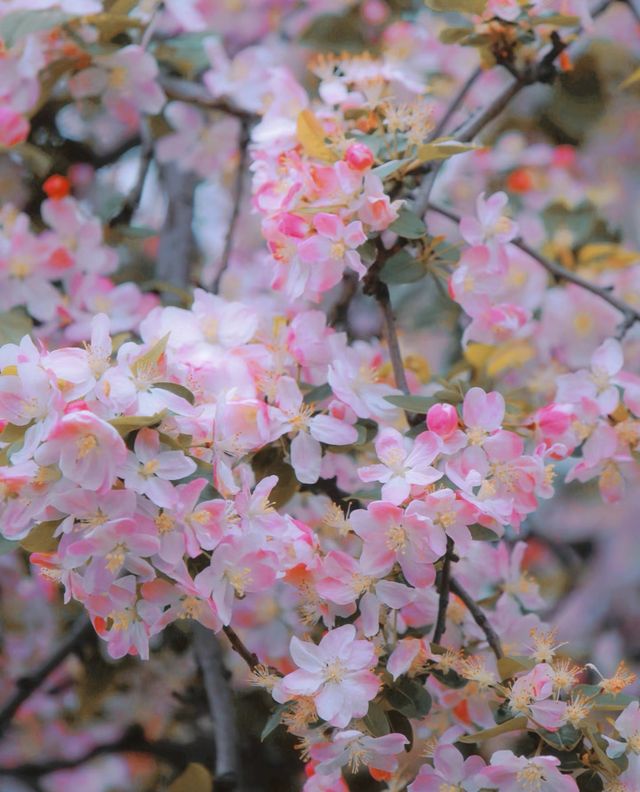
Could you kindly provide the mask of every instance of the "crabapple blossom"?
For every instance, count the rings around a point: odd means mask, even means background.
[[[292,637],[291,642],[291,655],[298,669],[285,676],[277,685],[273,693],[275,701],[286,701],[298,695],[308,695],[313,696],[318,715],[336,727],[345,728],[354,717],[358,718],[366,714],[369,701],[374,698],[380,686],[380,679],[370,670],[375,664],[375,648],[370,642],[356,639],[356,629],[351,625],[344,625],[326,633],[318,645]]]

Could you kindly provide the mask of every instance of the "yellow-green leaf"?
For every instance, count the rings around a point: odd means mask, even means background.
[[[514,731],[521,731],[526,729],[528,720],[526,716],[520,716],[504,722],[494,727],[478,732],[474,734],[464,735],[458,739],[459,742],[471,744],[472,743],[479,743],[500,735]]]
[[[168,792],[213,792],[213,781],[210,772],[202,764],[196,763],[190,763],[182,774],[177,778],[173,782],[168,788]]]
[[[455,12],[477,14],[482,14],[486,6],[486,0],[425,0],[425,5],[435,11],[446,12]]]
[[[31,553],[38,552],[52,552],[56,550],[58,545],[58,541],[53,535],[61,521],[59,520],[41,522],[34,527],[27,536],[19,542],[22,548]]]
[[[530,670],[530,666],[526,665],[518,659],[513,657],[502,657],[497,662],[497,666],[501,681],[508,679],[523,671],[527,671]]]
[[[297,137],[305,152],[309,156],[326,161],[335,162],[338,158],[327,145],[325,141],[326,135],[322,125],[312,111],[305,109],[299,115],[297,121]]]
[[[634,85],[640,81],[640,66],[634,72],[621,83],[620,88],[625,89]]]
[[[166,349],[170,333],[168,333],[160,339],[144,354],[135,361],[131,366],[132,373],[137,376],[141,374],[151,372],[157,365]]]
[[[468,152],[479,148],[478,146],[467,143],[463,143],[451,138],[439,138],[431,142],[423,145],[418,148],[417,155],[418,159],[422,162],[446,159],[457,154]]]
[[[124,437],[131,432],[146,427],[155,426],[161,423],[166,414],[166,409],[150,416],[120,416],[112,419],[108,422]]]

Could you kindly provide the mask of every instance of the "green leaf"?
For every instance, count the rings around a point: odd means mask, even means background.
[[[396,159],[385,163],[372,169],[372,173],[376,175],[382,180],[391,175],[408,163],[412,161],[412,158],[404,158],[402,159]]]
[[[132,239],[145,239],[159,235],[159,231],[150,227],[142,226],[118,226],[118,232],[123,236]]]
[[[363,719],[364,724],[373,737],[379,737],[384,736],[390,733],[390,726],[384,709],[380,703],[373,701],[369,705],[367,714]]]
[[[7,48],[11,48],[16,43],[29,34],[59,26],[67,22],[72,16],[61,11],[49,10],[51,11],[42,10],[38,11],[16,11],[8,14],[0,19],[0,37]]]
[[[367,501],[381,500],[381,487],[377,486],[370,489],[361,489],[347,495],[342,500],[346,501],[350,500]]]
[[[467,143],[462,143],[452,138],[439,138],[418,148],[417,155],[418,159],[423,162],[446,159],[455,155],[478,149],[479,147],[475,145]]]
[[[449,27],[442,30],[439,35],[439,40],[445,44],[453,44],[461,41],[473,31],[473,27],[460,26],[458,27]]]
[[[390,725],[393,732],[402,734],[408,739],[408,743],[404,747],[405,752],[410,752],[414,743],[413,729],[409,720],[404,714],[396,710],[391,710],[387,712],[387,717]]]
[[[469,528],[472,538],[477,541],[499,541],[500,537],[495,532],[488,528],[479,524],[470,525]]]
[[[503,734],[515,731],[522,731],[526,729],[528,721],[527,716],[520,716],[508,720],[494,727],[472,734],[464,735],[458,739],[458,741],[467,744],[479,743]]]
[[[404,715],[408,718],[421,718],[427,715],[431,709],[432,701],[430,695],[422,683],[405,677],[401,677],[394,686],[389,688],[387,694],[387,700],[391,707]]]
[[[388,284],[398,284],[415,282],[423,278],[426,274],[426,270],[422,262],[418,261],[405,250],[403,249],[393,255],[386,261],[379,274],[380,280]]]
[[[565,724],[556,731],[552,732],[542,729],[536,730],[536,733],[549,745],[559,751],[570,751],[579,743],[583,736],[581,731],[569,724]]]
[[[192,392],[187,388],[181,384],[169,382],[158,382],[153,385],[154,388],[160,388],[171,392],[187,401],[192,405],[195,403],[195,398]]]
[[[27,335],[31,332],[33,325],[31,320],[21,309],[13,309],[10,311],[0,314],[0,345],[11,343],[19,343],[23,336]]]
[[[546,16],[537,16],[531,19],[530,22],[533,26],[549,24],[558,27],[576,27],[580,22],[579,17],[560,14],[551,14]]]
[[[58,545],[58,541],[53,535],[62,520],[55,520],[41,522],[34,526],[26,537],[20,540],[20,545],[28,552],[52,552],[56,550]]]
[[[329,384],[326,383],[321,385],[313,387],[305,394],[303,400],[305,404],[313,404],[324,401],[326,399],[332,396],[333,392]]]
[[[0,536],[0,556],[7,554],[11,552],[20,547],[20,542],[10,540]]]
[[[268,719],[261,733],[260,741],[263,741],[274,731],[278,728],[281,722],[282,716],[291,706],[291,702],[286,702],[276,707]]]
[[[468,684],[468,680],[463,677],[453,670],[445,672],[439,669],[431,669],[431,675],[447,687],[454,689],[459,689],[464,687]]]
[[[339,53],[343,51],[362,51],[364,44],[362,33],[362,27],[358,17],[332,14],[324,14],[315,18],[299,39],[300,43],[311,46],[315,49],[327,50]]]
[[[169,785],[168,792],[213,792],[213,780],[211,775],[205,766],[199,763],[190,763],[184,772]]]
[[[526,665],[518,659],[513,657],[502,657],[497,662],[497,667],[501,682],[512,677],[521,672],[530,670],[530,665]]]
[[[437,401],[431,397],[412,395],[393,395],[384,397],[384,399],[395,406],[408,411],[421,414],[426,414],[431,406]]]
[[[173,37],[155,47],[154,55],[159,59],[167,61],[173,65],[177,66],[180,71],[190,76],[194,76],[199,72],[209,66],[209,60],[203,46],[204,40],[211,36],[211,30],[205,32],[189,33]]]
[[[165,410],[150,416],[120,416],[112,419],[108,422],[119,432],[122,437],[126,437],[130,433],[145,427],[157,426],[162,421],[166,414]]]
[[[398,218],[389,226],[389,230],[407,239],[416,239],[420,238],[426,234],[426,226],[420,217],[408,209],[404,207],[400,209]]]
[[[454,12],[476,14],[481,14],[485,11],[486,0],[425,0],[425,5],[434,11],[445,12]]]

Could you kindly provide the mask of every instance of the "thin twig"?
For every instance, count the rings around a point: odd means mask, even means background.
[[[203,85],[180,78],[164,76],[159,82],[170,98],[193,103],[200,105],[208,109],[217,110],[226,114],[234,116],[248,123],[259,120],[257,115],[238,107],[229,101],[214,98]]]
[[[448,609],[451,578],[451,569],[452,557],[454,549],[454,541],[449,537],[447,537],[447,543],[442,570],[440,576],[439,598],[437,619],[433,636],[433,642],[439,644],[446,630],[447,609]]]
[[[93,627],[84,615],[75,622],[62,642],[49,658],[44,661],[38,668],[31,673],[17,680],[17,689],[8,701],[0,708],[0,733],[1,735],[21,706],[43,683],[47,678],[65,659],[79,648],[82,644],[93,632]]]
[[[484,612],[471,596],[462,587],[455,579],[451,578],[449,587],[451,592],[461,600],[469,612],[476,623],[484,633],[489,645],[497,659],[501,659],[504,655],[500,640],[498,636],[491,626]]]
[[[146,180],[153,158],[153,139],[147,122],[143,119],[141,122],[141,144],[139,156],[138,174],[134,186],[120,211],[109,223],[111,227],[130,223],[140,203]]]
[[[606,287],[602,287],[584,278],[578,274],[543,256],[521,240],[515,239],[511,243],[535,260],[556,278],[570,282],[586,290],[599,297],[622,313],[623,319],[618,329],[618,338],[622,338],[628,329],[634,324],[640,320],[640,312],[631,305],[612,294]],[[458,214],[438,204],[430,202],[427,208],[447,218],[453,222],[459,223],[461,218]]]
[[[469,92],[483,72],[482,67],[477,67],[459,89],[449,105],[445,113],[431,134],[429,139],[433,140],[439,137],[444,133],[449,122],[460,107]]]
[[[376,292],[376,298],[382,310],[384,320],[386,337],[388,349],[394,375],[396,386],[406,394],[410,393],[402,358],[402,356],[395,324],[395,319],[391,303],[389,289],[385,283],[380,282]]]
[[[234,702],[228,679],[229,675],[223,664],[223,655],[220,643],[214,633],[198,623],[194,623],[194,644],[196,655],[201,671],[212,721],[215,747],[215,789],[220,792],[230,792],[238,788],[238,740]]]
[[[212,285],[211,290],[214,294],[218,292],[221,278],[228,266],[233,246],[237,224],[240,213],[243,196],[243,187],[245,182],[248,151],[248,147],[250,139],[249,125],[244,119],[240,125],[238,140],[239,158],[236,171],[232,200],[232,213],[230,218],[219,270]]]
[[[252,671],[261,664],[257,655],[249,650],[244,644],[235,631],[229,626],[224,626],[223,630],[229,641],[233,650],[242,657]]]

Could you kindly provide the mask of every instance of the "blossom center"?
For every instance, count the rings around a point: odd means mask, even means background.
[[[400,524],[393,524],[387,531],[387,546],[392,550],[397,551],[401,551],[405,549],[407,544],[407,538],[405,528]]]
[[[170,515],[165,512],[161,512],[154,520],[156,526],[161,534],[165,534],[171,532],[175,527],[175,521]]]
[[[324,674],[325,682],[330,683],[335,683],[337,684],[342,682],[347,674],[347,669],[340,659],[334,660],[325,667]]]
[[[105,556],[107,563],[107,569],[112,572],[116,572],[123,564],[126,558],[127,548],[124,543],[119,543]]]
[[[523,790],[527,792],[539,792],[542,790],[545,780],[542,768],[534,764],[529,764],[517,773],[517,780]]]
[[[153,475],[157,470],[159,466],[159,461],[156,459],[151,459],[142,465],[140,470],[140,474],[144,477],[149,477]]]
[[[82,459],[87,456],[90,452],[96,448],[98,444],[95,436],[91,434],[81,437],[77,444],[77,455],[78,459]]]

